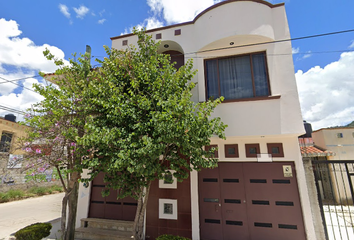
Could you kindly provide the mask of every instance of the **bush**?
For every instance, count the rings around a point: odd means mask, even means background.
[[[31,193],[35,194],[39,196],[44,195],[47,193],[47,188],[45,187],[33,187],[28,191]]]
[[[25,196],[24,191],[20,190],[10,189],[6,194],[9,199],[19,199],[23,198],[24,194]]]
[[[188,238],[178,236],[170,235],[162,235],[157,238],[155,239],[158,240],[191,240]]]
[[[50,231],[52,227],[53,226],[49,223],[36,223],[34,224],[33,224],[21,229],[15,233],[16,240],[40,240],[50,235]]]

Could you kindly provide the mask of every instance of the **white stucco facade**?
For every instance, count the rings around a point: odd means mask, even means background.
[[[307,240],[316,239],[302,160],[297,137],[305,132],[304,131],[294,72],[292,56],[292,50],[290,41],[277,41],[290,39],[288,24],[284,4],[273,5],[262,1],[225,1],[215,5],[202,12],[191,22],[149,30],[147,33],[152,35],[154,40],[157,34],[161,34],[161,43],[160,51],[176,50],[184,54],[185,61],[193,58],[194,66],[198,71],[193,80],[197,85],[193,93],[193,100],[198,103],[206,100],[205,60],[223,56],[231,56],[259,52],[265,52],[269,79],[270,95],[259,99],[244,99],[220,104],[213,113],[213,117],[220,117],[227,126],[226,133],[227,140],[212,138],[210,143],[218,145],[220,162],[228,161],[235,162],[257,162],[257,158],[246,158],[245,144],[258,143],[260,147],[260,153],[267,153],[267,143],[282,143],[284,153],[284,157],[273,158],[273,161],[294,162]],[[198,172],[191,172],[191,193],[192,235],[194,240],[199,239]],[[123,42],[137,46],[137,37],[131,34],[111,38],[113,49],[124,49],[128,47]],[[238,144],[239,155],[238,159],[225,158],[224,149],[224,144]],[[79,206],[83,209],[88,209],[89,199],[79,196]],[[88,216],[84,210],[79,212],[78,219]],[[180,30],[180,35],[175,35],[175,30]],[[165,44],[169,45],[169,49],[163,49]],[[80,185],[80,190],[85,190]]]

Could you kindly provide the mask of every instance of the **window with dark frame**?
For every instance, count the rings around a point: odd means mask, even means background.
[[[267,143],[268,154],[271,154],[273,158],[274,157],[284,157],[284,154],[283,147],[282,143]]]
[[[128,40],[123,40],[122,43],[123,46],[127,46],[128,44]]]
[[[238,148],[238,144],[225,144],[225,158],[238,158],[239,156]]]
[[[10,151],[11,143],[13,136],[13,134],[11,133],[6,132],[2,132],[1,136],[0,147],[0,152],[8,152]]]
[[[205,146],[205,151],[209,151],[213,148],[217,149],[214,151],[214,158],[218,158],[218,151],[217,147],[219,146],[216,145],[208,145],[210,146]]]
[[[259,144],[245,144],[246,156],[248,158],[257,158],[257,155],[260,154],[260,148]]]
[[[267,66],[266,55],[265,51],[260,53],[254,53],[236,56],[205,60],[206,95],[208,99],[215,99],[222,96],[224,97],[225,101],[242,99],[246,98],[265,97],[270,95],[270,91]]]

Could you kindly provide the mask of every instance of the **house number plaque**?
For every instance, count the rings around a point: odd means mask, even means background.
[[[292,169],[291,165],[283,165],[283,171],[284,177],[293,177],[292,170]]]

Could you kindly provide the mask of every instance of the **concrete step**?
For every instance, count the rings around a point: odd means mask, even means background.
[[[133,226],[134,222],[130,221],[116,220],[105,219],[91,218],[84,218],[82,219],[81,220],[81,227],[84,228],[102,229],[111,230],[125,231],[131,233],[133,230]]]
[[[134,239],[132,235],[132,233],[126,231],[110,230],[106,229],[90,228],[85,228],[81,227],[76,229],[75,236],[75,240],[132,240]]]

